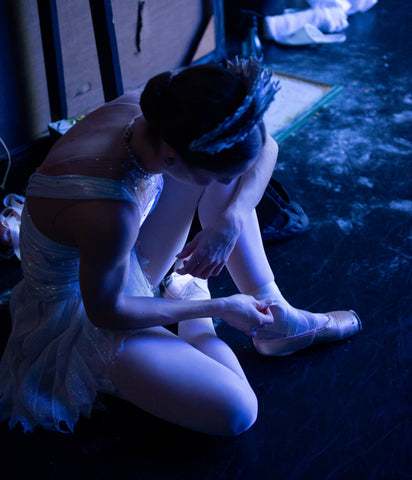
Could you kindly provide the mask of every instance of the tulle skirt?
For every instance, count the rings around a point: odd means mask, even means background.
[[[12,331],[0,363],[0,420],[9,419],[10,428],[21,422],[25,431],[30,431],[39,425],[48,430],[68,431],[72,432],[81,415],[89,417],[98,392],[115,394],[115,387],[108,374],[108,370],[122,349],[125,339],[136,331],[119,331],[95,327],[87,318],[78,286],[73,283],[69,296],[67,291],[51,301],[38,295],[23,279],[12,291],[10,306],[12,321]],[[126,294],[133,295],[153,296],[152,290],[146,280],[133,250],[131,257],[130,275]]]

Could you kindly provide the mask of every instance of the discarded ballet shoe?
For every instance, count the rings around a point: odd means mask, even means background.
[[[266,243],[292,238],[303,232],[308,228],[309,220],[302,207],[297,203],[291,200],[286,190],[276,179],[272,178],[266,189],[265,194],[256,210],[261,228],[262,240]]]
[[[286,356],[313,345],[338,341],[351,337],[362,329],[362,325],[357,313],[351,311],[334,311],[326,314],[328,318],[324,325],[295,336],[276,338],[270,339],[265,332],[265,328],[258,330],[256,336],[252,339],[254,346],[259,353],[266,356]]]
[[[0,212],[0,258],[9,259],[16,255],[20,260],[19,239],[19,235],[21,219],[21,215],[24,204],[24,197],[16,194],[9,194],[3,199],[3,203],[6,208]]]
[[[7,207],[14,209],[17,212],[21,213],[22,210],[24,205],[25,199],[23,196],[17,194],[11,193],[4,197],[3,202],[4,206]]]
[[[189,274],[181,275],[176,272],[174,272],[163,280],[160,290],[163,298],[182,300],[199,300],[210,299],[211,297],[208,287],[207,280],[194,277]]]

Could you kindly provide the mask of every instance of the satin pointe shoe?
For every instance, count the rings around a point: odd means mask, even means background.
[[[254,346],[259,353],[266,356],[286,356],[313,345],[324,343],[329,343],[342,340],[350,337],[362,330],[362,325],[358,316],[355,312],[351,311],[335,311],[327,313],[328,320],[321,326],[298,335],[271,339],[268,331],[270,327],[258,330],[257,335],[252,339]]]
[[[194,277],[189,274],[181,275],[175,272],[174,272],[162,281],[161,292],[163,298],[181,300],[202,300],[211,298],[208,286],[207,280]]]
[[[15,194],[9,194],[4,198],[3,203],[6,208],[0,212],[0,258],[9,259],[15,255],[20,260],[19,237],[21,220],[21,216],[25,200],[22,196]]]

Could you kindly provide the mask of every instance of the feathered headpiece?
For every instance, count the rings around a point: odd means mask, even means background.
[[[243,59],[236,57],[233,62],[227,61],[227,68],[242,79],[246,87],[246,95],[242,103],[234,113],[225,119],[216,127],[190,143],[189,149],[194,152],[202,152],[211,154],[215,154],[225,149],[231,148],[235,144],[244,140],[251,130],[262,118],[264,114],[273,100],[275,95],[280,88],[278,82],[274,82],[272,73],[263,67],[261,62],[257,58]]]

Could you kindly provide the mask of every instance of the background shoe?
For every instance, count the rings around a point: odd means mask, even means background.
[[[16,194],[8,194],[3,200],[3,204],[6,208],[0,212],[0,258],[9,259],[15,255],[20,260],[19,238],[21,219],[21,215],[24,204],[24,197]]]
[[[287,192],[280,182],[272,178],[261,201],[256,209],[261,227],[261,232],[264,243],[268,243],[286,239],[293,238],[307,229],[309,224],[309,219],[301,206],[295,202],[291,200]]]
[[[317,328],[295,336],[285,337],[275,339],[265,338],[265,328],[261,329],[259,339],[259,329],[256,336],[252,339],[254,346],[259,353],[266,356],[286,356],[313,345],[324,343],[330,343],[342,340],[350,337],[362,330],[362,324],[357,314],[352,311],[334,311],[326,314],[328,319],[324,325]]]

